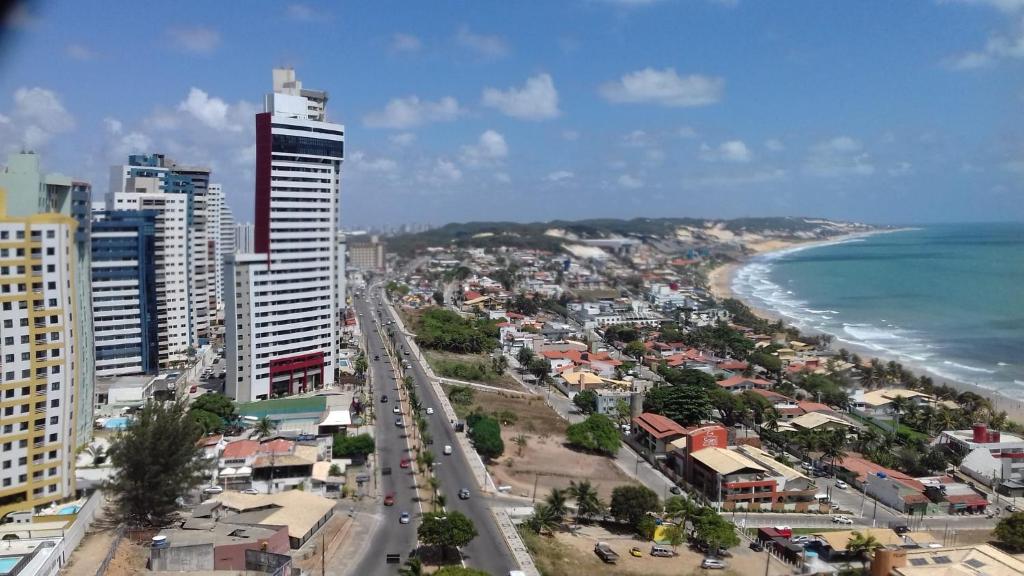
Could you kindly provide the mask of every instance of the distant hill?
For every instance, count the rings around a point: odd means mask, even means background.
[[[764,218],[714,219],[678,218],[593,219],[573,221],[557,220],[546,222],[523,223],[513,222],[481,222],[451,223],[425,232],[399,235],[388,238],[388,250],[407,257],[427,247],[478,248],[505,246],[541,249],[556,252],[561,251],[566,243],[600,239],[672,240],[698,244],[733,244],[742,245],[769,240],[804,240],[825,239],[839,235],[872,230],[870,225],[815,218],[791,217],[768,217]]]

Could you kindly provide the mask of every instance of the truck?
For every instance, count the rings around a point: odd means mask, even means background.
[[[608,564],[615,564],[619,558],[618,554],[605,542],[599,542],[595,544],[594,551],[597,556],[604,562]]]

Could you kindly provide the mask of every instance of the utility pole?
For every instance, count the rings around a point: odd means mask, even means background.
[[[326,549],[325,538],[325,534],[322,534],[321,555],[321,572],[322,576],[326,576],[326,566],[325,559]]]

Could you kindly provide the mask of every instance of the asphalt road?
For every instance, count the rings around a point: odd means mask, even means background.
[[[377,533],[363,535],[369,542],[354,574],[373,576],[395,575],[402,564],[386,564],[386,555],[390,553],[400,554],[403,564],[417,545],[416,530],[420,514],[419,503],[415,501],[414,478],[410,468],[402,469],[399,465],[402,458],[410,455],[405,436],[407,428],[395,426],[395,416],[392,411],[399,401],[392,370],[384,346],[373,322],[373,316],[367,303],[361,299],[354,299],[361,327],[366,336],[368,361],[373,392],[374,411],[377,416],[375,425],[376,459],[376,468],[391,467],[391,475],[379,475],[380,480],[378,504],[382,518],[377,525]],[[396,498],[394,506],[383,506],[383,496],[392,492]],[[407,512],[413,517],[409,524],[399,524],[399,517],[402,512]],[[379,402],[384,393],[388,396],[388,403]],[[372,360],[376,354],[381,360]]]
[[[409,361],[411,368],[405,372],[413,377],[424,408],[434,408],[434,415],[425,415],[433,441],[433,450],[437,463],[435,473],[441,482],[441,491],[445,496],[447,510],[455,510],[464,514],[474,522],[478,535],[472,542],[461,550],[465,564],[469,567],[485,571],[493,576],[506,576],[509,571],[519,569],[505,541],[496,524],[488,503],[480,493],[473,473],[466,458],[477,458],[475,454],[463,454],[457,441],[453,426],[447,421],[433,387],[416,359],[402,354],[401,349],[409,350],[407,337],[396,330],[396,341],[401,359]],[[461,488],[468,488],[472,494],[469,500],[461,500],[456,496]],[[452,445],[453,455],[443,456],[444,445]],[[386,321],[393,320],[387,313],[387,307],[381,307]]]

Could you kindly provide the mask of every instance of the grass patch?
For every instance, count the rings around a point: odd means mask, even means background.
[[[423,350],[424,356],[431,367],[438,376],[442,377],[481,383],[501,388],[516,389],[522,389],[516,380],[508,373],[498,373],[493,370],[491,355],[485,354],[459,354],[434,350]]]

